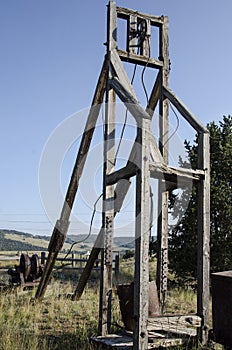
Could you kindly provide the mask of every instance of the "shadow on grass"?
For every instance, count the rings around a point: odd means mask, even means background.
[[[80,340],[78,336],[71,333],[64,333],[66,334],[58,335],[52,335],[50,334],[39,336],[38,341],[38,349],[55,350],[89,350],[93,349],[91,345],[88,340],[84,341],[85,340]]]

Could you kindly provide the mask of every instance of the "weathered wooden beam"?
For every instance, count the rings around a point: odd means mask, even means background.
[[[120,179],[117,181],[117,185],[115,189],[114,207],[115,214],[116,212],[120,212],[122,206],[125,198],[127,194],[130,187],[131,183],[129,179]]]
[[[132,85],[127,74],[116,49],[115,49],[110,52],[110,62],[114,70],[115,75],[116,75],[125,88],[137,102],[138,104],[138,100],[136,94]]]
[[[115,77],[109,81],[110,85],[115,91],[116,93],[122,101],[126,106],[127,108],[137,121],[142,118],[147,119],[151,119],[150,115],[142,108],[138,102],[131,94],[121,82]]]
[[[198,167],[203,170],[204,170],[205,174],[198,183],[198,252],[197,273],[198,277],[197,296],[197,308],[198,314],[202,319],[202,325],[199,333],[199,337],[204,346],[207,343],[209,327],[209,316],[210,294],[209,285],[210,287],[210,149],[209,134],[207,130],[207,133],[198,133]]]
[[[180,347],[189,346],[190,341],[190,337],[183,334],[170,336],[170,334],[163,332],[153,335],[155,333],[150,331],[149,336],[149,342],[147,350],[154,349],[162,349],[166,348],[169,349],[173,347]],[[94,350],[108,350],[112,349],[129,350],[134,350],[131,336],[125,335],[118,335],[112,334],[105,337],[94,337],[89,339],[92,345]]]
[[[153,134],[151,132],[150,134],[150,154],[153,162],[154,161],[156,163],[164,164],[164,161],[163,156],[162,156],[155,139]]]
[[[79,149],[66,195],[60,217],[53,230],[49,247],[49,253],[45,268],[38,287],[35,297],[38,299],[44,296],[59,250],[61,249],[65,240],[69,223],[69,219],[75,198],[79,183],[84,167],[88,151],[89,150],[95,127],[103,99],[106,83],[107,65],[107,61],[105,58],[103,65],[98,81],[92,103],[87,120]]]
[[[102,226],[104,229],[104,245],[101,252],[102,254],[101,275],[100,288],[99,316],[98,333],[103,336],[110,333],[111,324],[112,300],[112,269],[113,258],[112,254],[113,248],[114,224],[114,186],[112,185],[106,186],[106,179],[107,175],[114,171],[115,157],[115,128],[116,106],[116,95],[114,90],[109,88],[109,81],[114,74],[111,69],[109,61],[109,67],[107,77],[107,86],[105,98],[105,110],[104,133],[104,149],[103,154],[104,158],[103,175],[103,189],[102,222]],[[108,5],[107,28],[107,54],[109,60],[112,53],[117,47],[117,19],[116,6],[115,2],[110,1]]]
[[[208,129],[201,123],[197,117],[193,115],[190,111],[180,99],[175,95],[173,91],[166,86],[164,86],[163,89],[163,93],[166,98],[173,104],[180,113],[193,128],[198,132],[208,133]]]
[[[127,51],[130,55],[130,53],[135,54],[137,53],[137,40],[136,36],[137,28],[137,16],[136,16],[132,14],[128,16],[127,21]]]
[[[150,162],[149,166],[150,172],[151,177],[158,179],[164,180],[171,183],[175,183],[175,188],[177,188],[189,186],[190,183],[199,181],[205,174],[203,170],[197,170],[182,168],[178,168],[167,166],[161,163]],[[133,163],[129,163],[129,164],[122,168],[106,176],[106,184],[109,185],[115,184],[121,179],[128,179],[136,175],[137,165]]]
[[[146,108],[146,112],[152,117],[154,113],[154,112],[159,100],[161,91],[161,72],[159,72],[156,78],[156,80],[151,93],[148,104]]]
[[[90,275],[96,260],[98,257],[103,246],[104,242],[105,229],[101,228],[98,235],[94,245],[92,249],[87,262],[80,277],[76,288],[72,297],[73,298],[71,299],[76,301],[80,299],[82,295]]]
[[[161,72],[159,72],[156,78],[155,84],[154,85],[149,99],[148,104],[146,108],[146,112],[152,117],[153,117],[154,112],[160,98],[161,90]],[[152,159],[155,163],[160,162],[161,164],[165,163],[162,155],[159,149],[153,134],[151,130],[150,135],[150,151]]]
[[[176,188],[184,187],[189,186],[192,182],[196,182],[200,180],[204,175],[204,171],[180,168],[176,168],[164,165],[158,163],[150,162],[150,169],[151,177],[158,179],[164,180],[168,182],[176,184]]]
[[[159,26],[163,24],[163,16],[156,16],[144,13],[143,13],[129,9],[120,7],[118,7],[116,8],[117,12],[117,17],[120,18],[124,19],[128,19],[128,17],[132,15],[133,16],[145,19],[151,20],[152,25],[157,25]]]
[[[160,69],[163,67],[163,62],[154,58],[135,54],[131,53],[129,55],[126,51],[118,49],[117,51],[118,51],[119,56],[121,59],[123,61],[144,66],[153,68]]]
[[[144,20],[146,23],[146,34],[142,42],[139,42],[140,41],[138,38],[138,42],[139,46],[140,52],[139,52],[141,56],[146,57],[149,59],[151,55],[150,43],[151,29],[151,20],[149,19],[144,19]]]
[[[163,180],[159,180],[158,201],[158,213],[157,236],[158,247],[157,262],[157,287],[161,302],[162,312],[164,311],[166,298],[167,288],[168,262],[168,191],[164,191],[164,184]],[[165,15],[163,18],[163,24],[160,28],[159,33],[159,56],[163,61],[163,67],[160,72],[161,78],[160,99],[159,108],[159,148],[164,160],[164,164],[168,164],[168,145],[169,123],[169,105],[167,100],[163,95],[163,87],[168,86],[169,80],[169,72],[170,68],[169,65],[168,36],[168,19]]]
[[[130,163],[124,167],[114,172],[109,174],[106,178],[106,182],[107,186],[112,185],[118,182],[119,180],[124,179],[128,179],[136,175],[137,168],[136,164],[132,163]]]
[[[181,335],[196,336],[197,334],[197,328],[201,327],[201,321],[202,321],[200,317],[196,315],[171,315],[167,316],[162,316],[158,317],[148,318],[148,331],[159,331],[178,334]]]
[[[138,166],[136,177],[136,215],[135,238],[135,262],[134,285],[134,324],[133,349],[138,350],[148,350],[148,345],[147,319],[148,315],[148,294],[149,272],[148,257],[149,247],[150,225],[150,174],[149,167],[150,145],[149,135],[150,131],[150,120],[146,119],[141,119],[137,128],[137,142],[136,163]]]

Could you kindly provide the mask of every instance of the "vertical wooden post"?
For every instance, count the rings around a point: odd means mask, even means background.
[[[145,22],[146,20],[146,35],[143,41],[141,49],[141,53],[140,54],[146,57],[150,57],[150,41],[151,29],[151,25],[150,20],[146,19]]]
[[[104,335],[110,333],[111,319],[112,286],[112,254],[113,242],[114,220],[114,185],[106,186],[106,176],[114,170],[115,156],[114,143],[115,145],[115,109],[116,95],[113,89],[107,84],[106,96],[105,117],[104,153],[103,185],[103,203],[102,226],[104,230],[104,247],[102,250],[102,267],[100,292],[99,315],[99,334]],[[108,22],[107,27],[108,35],[107,42],[108,66],[108,82],[112,77],[112,73],[110,69],[110,54],[111,50],[115,49],[117,44],[117,19],[116,6],[115,2],[110,1],[108,5]]]
[[[167,286],[168,260],[168,192],[164,188],[164,180],[159,180],[159,187],[158,210],[158,224],[157,228],[158,230],[157,234],[158,246],[157,273],[157,286],[162,307],[163,310],[166,298]],[[169,107],[167,98],[164,97],[163,92],[163,86],[168,86],[169,76],[169,63],[168,40],[168,17],[164,16],[162,27],[160,29],[160,55],[159,59],[163,61],[164,65],[161,71],[161,82],[159,110],[159,116],[160,120],[159,129],[160,134],[159,147],[165,163],[168,164],[168,133],[169,129],[168,125],[169,121]]]
[[[142,119],[137,128],[137,161],[138,169],[136,175],[136,211],[135,246],[135,265],[134,288],[134,318],[135,324],[133,349],[138,350],[146,350],[148,346],[147,319],[148,319],[149,272],[148,260],[150,227],[150,176],[149,167],[150,149],[149,145],[150,135],[149,137],[150,124],[149,120]]]
[[[75,267],[76,266],[76,262],[74,261],[73,261],[75,258],[75,253],[72,253],[72,259],[73,259],[72,262],[72,267]]]
[[[119,254],[116,254],[115,257],[115,278],[117,282],[119,275],[119,265],[120,263]]]
[[[202,319],[202,326],[200,330],[199,338],[203,345],[207,344],[209,327],[209,309],[210,293],[209,289],[210,277],[210,210],[210,158],[209,133],[198,133],[198,168],[205,170],[205,176],[198,182],[198,277],[197,310],[198,314]]]
[[[137,17],[133,15],[130,15],[127,25],[127,50],[129,53],[136,54],[137,52],[137,40],[136,36],[137,28]]]
[[[41,264],[44,265],[45,263],[46,253],[45,252],[41,252]]]

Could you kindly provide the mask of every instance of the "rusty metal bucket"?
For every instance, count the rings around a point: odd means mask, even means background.
[[[122,319],[124,323],[126,330],[133,331],[134,329],[134,282],[127,284],[121,284],[117,286],[117,291],[119,299],[120,308],[122,316]],[[149,317],[152,317],[160,315],[160,306],[158,296],[157,289],[155,281],[150,281],[149,284]]]

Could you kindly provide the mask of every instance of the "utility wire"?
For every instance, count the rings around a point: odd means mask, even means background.
[[[96,207],[98,202],[103,195],[102,193],[97,199],[94,204],[94,207],[90,223],[90,226],[89,231],[87,235],[84,239],[77,241],[73,243],[72,244],[67,253],[63,259],[62,261],[63,263],[71,252],[73,248],[76,244],[82,243],[88,239],[90,237],[92,229],[93,222],[96,211]]]
[[[148,45],[149,49],[149,53],[146,64],[143,69],[142,72],[141,76],[141,80],[144,91],[146,97],[147,103],[148,106],[149,102],[149,98],[148,94],[144,80],[145,71],[146,71],[149,61],[151,54],[150,45],[150,41],[148,36],[149,43]]]
[[[164,144],[163,143],[163,147],[167,144],[176,133],[179,127],[179,118],[176,112],[171,103],[170,102],[170,106],[176,118],[177,124],[175,129],[172,133],[168,138]]]

